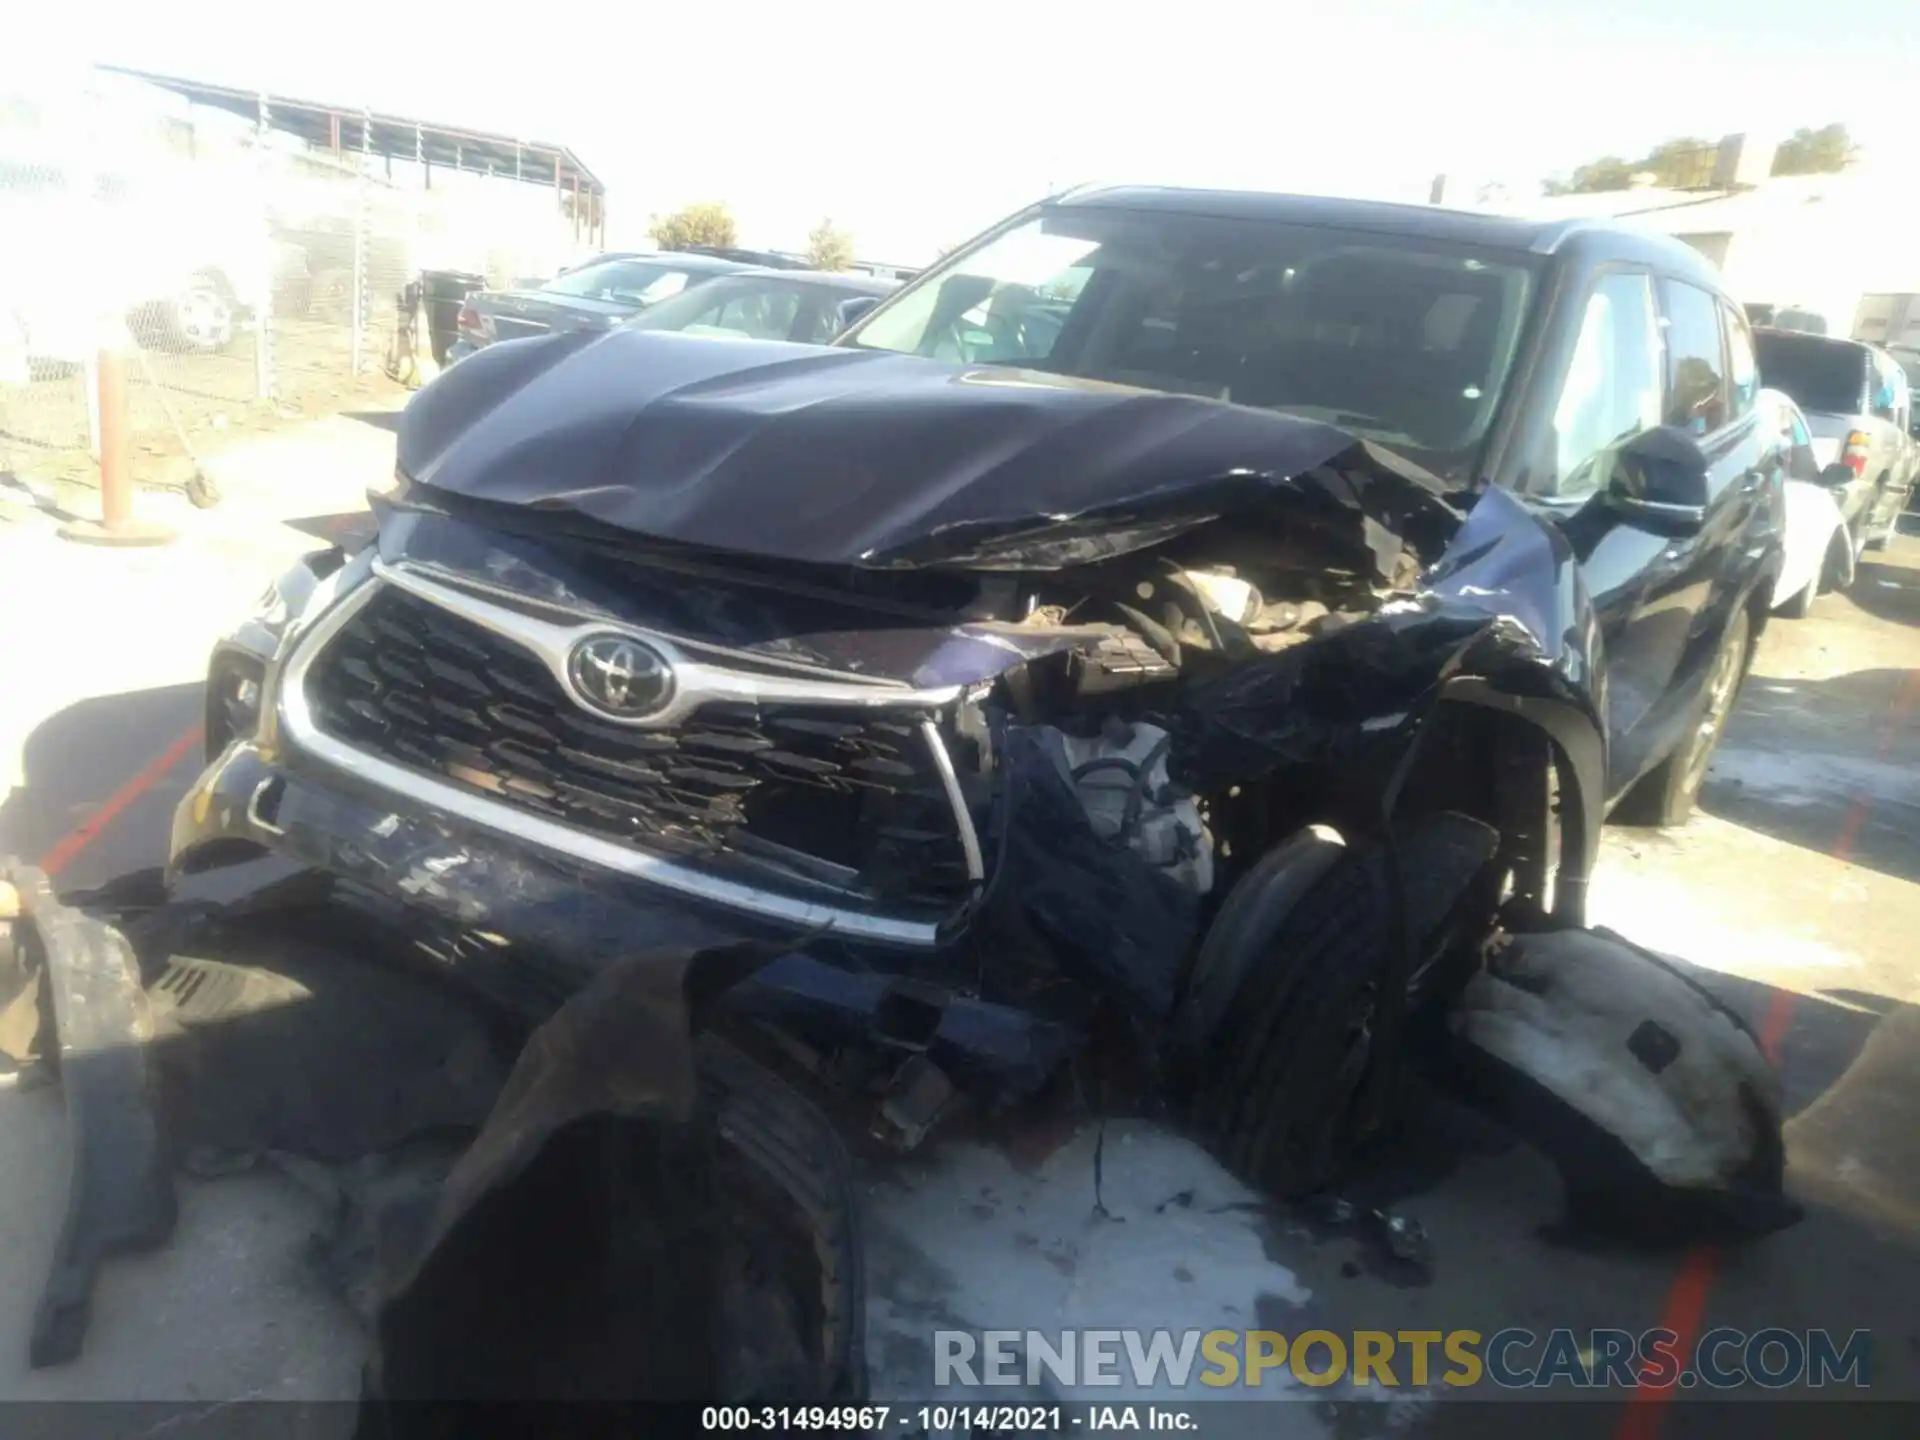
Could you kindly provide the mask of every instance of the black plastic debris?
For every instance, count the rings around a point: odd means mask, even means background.
[[[461,1412],[419,1402],[693,1401],[723,1396],[821,1401],[857,1395],[864,1382],[862,1288],[849,1166],[824,1118],[731,1046],[693,1040],[701,996],[716,993],[770,957],[762,946],[714,952],[649,952],[612,966],[530,1038],[480,1135],[447,1176],[430,1229],[412,1253],[395,1257],[380,1287],[360,1434],[401,1439],[458,1432]]]
[[[170,1237],[177,1219],[177,1203],[154,1105],[155,1087],[149,1047],[155,1032],[133,949],[117,930],[58,903],[43,872],[0,860],[0,930],[10,932],[0,959],[0,1002],[4,1007],[9,1057],[17,1063],[45,1063],[57,1072],[69,1120],[70,1178],[67,1206],[47,1283],[36,1310],[29,1343],[29,1362],[36,1368],[66,1363],[80,1354],[90,1317],[93,1286],[103,1261],[113,1254],[156,1246]]]

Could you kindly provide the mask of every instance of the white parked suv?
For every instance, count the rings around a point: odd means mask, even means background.
[[[1821,468],[1837,463],[1846,466],[1866,493],[1863,540],[1865,549],[1883,548],[1893,534],[1915,479],[1916,449],[1913,443],[1913,399],[1905,371],[1889,353],[1866,342],[1761,327],[1754,332],[1761,383],[1790,397],[1800,406],[1812,435],[1814,456]]]
[[[265,219],[237,187],[221,184],[215,173],[182,164],[166,173],[93,170],[16,155],[0,155],[0,233],[7,237],[6,263],[0,266],[0,313],[33,362],[78,362],[100,345],[103,325],[123,320],[142,346],[210,354],[225,349],[272,291],[305,272],[304,252],[269,242]]]

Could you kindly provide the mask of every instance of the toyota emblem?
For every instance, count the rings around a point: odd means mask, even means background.
[[[622,634],[602,634],[581,639],[569,653],[568,672],[575,692],[588,707],[614,718],[633,719],[656,713],[666,705],[673,692],[673,673],[667,659],[651,646]]]

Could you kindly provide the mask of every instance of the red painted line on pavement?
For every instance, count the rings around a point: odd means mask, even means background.
[[[196,725],[178,738],[155,760],[117,790],[77,828],[54,845],[38,863],[38,868],[50,877],[55,876],[93,843],[118,816],[168,774],[202,740],[203,728]]]
[[[1688,1252],[1670,1289],[1657,1325],[1675,1334],[1674,1351],[1685,1365],[1700,1331],[1708,1296],[1718,1272],[1719,1252],[1711,1247],[1700,1247]],[[1657,1386],[1643,1383],[1631,1392],[1616,1432],[1616,1440],[1653,1440],[1658,1433],[1663,1406],[1676,1388],[1672,1383]]]
[[[1780,1050],[1797,1004],[1798,996],[1792,991],[1777,988],[1771,996],[1767,1010],[1760,1024],[1757,1038],[1764,1056],[1778,1070],[1780,1066]]]
[[[1658,1324],[1676,1335],[1676,1351],[1685,1362],[1697,1340],[1706,1305],[1718,1269],[1719,1253],[1709,1246],[1690,1250],[1670,1288]],[[1641,1385],[1630,1394],[1614,1440],[1656,1440],[1664,1403],[1672,1397],[1675,1385]],[[1799,999],[1793,992],[1775,989],[1759,1028],[1758,1041],[1768,1061],[1778,1070],[1781,1062],[1781,1048]],[[1909,671],[1892,703],[1875,745],[1875,759],[1883,759],[1920,701],[1920,670]],[[1852,861],[1859,834],[1874,805],[1871,790],[1853,796],[1829,853],[1844,864]]]

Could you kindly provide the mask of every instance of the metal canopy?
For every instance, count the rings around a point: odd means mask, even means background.
[[[221,109],[257,124],[265,103],[268,128],[293,135],[321,148],[372,154],[452,170],[555,186],[600,199],[606,188],[567,147],[366,110],[351,106],[298,99],[273,93],[211,84],[104,64],[100,70],[168,90],[195,104]]]

